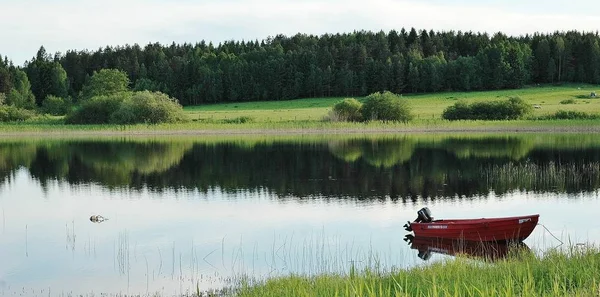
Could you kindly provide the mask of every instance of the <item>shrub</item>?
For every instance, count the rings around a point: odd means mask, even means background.
[[[35,114],[33,111],[13,106],[0,106],[0,122],[4,122],[23,121],[27,120],[35,116]]]
[[[65,98],[57,97],[52,95],[48,95],[42,103],[42,107],[41,108],[42,112],[49,114],[58,116],[61,115],[66,115],[70,110],[71,106],[71,102],[70,98]]]
[[[589,114],[584,112],[560,110],[553,114],[544,116],[539,118],[539,119],[548,120],[570,120],[591,119],[600,119],[600,115],[594,114]]]
[[[125,124],[146,123],[150,124],[179,122],[185,120],[185,115],[181,106],[176,99],[171,98],[167,95],[159,92],[142,91],[133,93],[133,96],[129,97],[122,102],[120,106],[110,117],[109,123],[120,124]]]
[[[4,93],[0,93],[0,106],[4,105],[4,104],[6,101],[6,95]]]
[[[254,118],[253,117],[245,116],[240,116],[242,117],[238,117],[230,119],[224,119],[221,121],[222,123],[231,124],[241,124],[254,122]]]
[[[511,120],[523,118],[527,114],[531,113],[532,107],[519,97],[512,97],[505,101],[491,101],[477,102],[469,104],[462,102],[458,102],[444,110],[441,118],[448,120]]]
[[[185,120],[185,115],[182,107],[176,99],[170,98],[168,95],[158,92],[141,91],[143,92],[126,92],[105,96],[96,96],[82,102],[80,107],[67,116],[66,123],[71,124],[127,124],[146,123],[150,124],[163,123],[171,123]]]
[[[83,101],[79,107],[68,115],[65,122],[68,124],[104,124],[109,123],[109,120],[113,114],[120,108],[122,102],[127,98],[131,97],[131,93],[127,92],[105,96],[99,96],[93,97],[88,100]]]
[[[411,121],[413,117],[411,113],[411,109],[406,100],[402,98],[398,95],[387,91],[382,93],[374,93],[366,97],[366,101],[363,105],[361,111],[364,120],[399,121],[406,122]]]
[[[357,100],[353,98],[347,98],[343,100],[336,103],[333,107],[328,116],[330,121],[361,121],[363,117],[362,116],[361,111],[363,104]]]
[[[469,105],[465,102],[463,101],[459,101],[454,104],[455,105],[450,106],[443,111],[442,117],[443,119],[452,120],[457,120],[468,119],[472,118],[471,113],[471,109]]]
[[[576,103],[574,99],[567,99],[560,101],[560,104],[574,104]]]
[[[508,110],[508,119],[518,119],[523,118],[527,115],[533,112],[533,107],[529,104],[527,104],[524,100],[519,97],[510,97],[508,101],[509,105]]]

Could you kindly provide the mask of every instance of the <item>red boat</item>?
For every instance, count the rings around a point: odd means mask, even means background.
[[[409,222],[405,227],[407,231],[413,231],[416,237],[455,239],[470,241],[491,242],[522,241],[530,235],[538,223],[539,214],[524,216],[496,218],[466,219],[434,220],[428,208],[424,208],[418,211],[418,218],[413,222]]]

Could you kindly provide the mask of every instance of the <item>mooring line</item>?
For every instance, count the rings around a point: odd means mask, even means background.
[[[540,223],[537,224],[540,225],[543,227],[544,227],[545,230],[557,240],[561,243],[561,245],[565,243],[557,237],[544,225]]]

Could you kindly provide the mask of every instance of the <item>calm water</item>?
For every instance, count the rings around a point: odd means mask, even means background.
[[[403,240],[405,221],[415,219],[417,209],[427,205],[438,218],[484,217],[540,213],[540,222],[562,241],[600,243],[600,222],[595,220],[600,208],[600,141],[593,135],[524,135],[490,137],[404,136],[363,137],[320,136],[225,139],[179,138],[165,139],[49,140],[0,140],[0,296],[59,296],[71,294],[112,293],[141,294],[160,292],[166,295],[226,286],[243,274],[257,278],[293,273],[345,272],[351,265],[371,266],[376,262],[384,268],[404,268],[428,264],[450,256],[435,253],[427,260]],[[539,225],[525,243],[529,248],[542,252],[561,243]],[[93,223],[88,219],[95,213],[110,219],[101,223]]]

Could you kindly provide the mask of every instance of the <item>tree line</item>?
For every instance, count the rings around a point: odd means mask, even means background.
[[[600,83],[600,50],[598,33],[570,31],[514,37],[499,33],[494,34],[453,31],[438,32],[412,29],[386,32],[357,31],[352,33],[316,35],[297,34],[293,36],[278,35],[261,41],[227,41],[216,46],[206,42],[163,45],[159,44],[110,46],[96,50],[72,50],[65,53],[48,54],[42,46],[35,56],[21,67],[16,67],[6,58],[0,61],[0,91],[5,101],[41,106],[48,96],[79,98],[83,88],[95,71],[108,68],[122,70],[128,75],[133,90],[159,91],[178,99],[182,105],[235,101],[280,100],[313,97],[348,96],[363,96],[376,92],[389,91],[400,94],[420,92],[490,90],[508,88],[519,88],[530,83],[560,83],[565,82]]]

